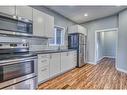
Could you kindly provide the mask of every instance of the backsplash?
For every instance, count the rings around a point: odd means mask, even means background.
[[[20,43],[24,42],[28,42],[30,47],[30,51],[44,50],[47,49],[48,45],[48,39],[38,38],[24,37],[18,37],[10,36],[6,36],[0,35],[0,42],[20,42],[18,43],[22,42]]]
[[[47,50],[55,50],[59,48],[59,46],[49,46],[48,39],[41,38],[37,38],[25,37],[21,37],[7,36],[0,35],[0,42],[20,42],[18,43],[22,42],[20,43],[24,42],[28,42],[30,47],[30,49],[28,50],[32,51]],[[60,46],[60,49],[67,49],[67,45],[65,44],[64,46]],[[66,41],[65,43],[67,43]]]

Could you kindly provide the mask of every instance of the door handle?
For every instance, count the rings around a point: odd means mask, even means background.
[[[44,60],[40,62],[42,62],[42,63],[47,61],[48,60]]]
[[[48,69],[46,68],[45,68],[40,71],[44,71]]]

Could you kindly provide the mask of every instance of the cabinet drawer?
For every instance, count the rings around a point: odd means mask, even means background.
[[[38,57],[39,59],[44,58],[49,58],[49,54],[39,54]]]
[[[48,66],[49,64],[49,59],[39,59],[38,62],[38,66],[39,68],[44,66]]]
[[[49,54],[46,54],[42,55],[38,55],[38,68],[40,68],[44,66],[48,66],[49,64]]]
[[[38,83],[43,82],[49,79],[49,66],[43,66],[45,67],[38,68]]]

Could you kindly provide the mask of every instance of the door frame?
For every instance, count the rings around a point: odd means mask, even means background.
[[[116,31],[116,58],[117,56],[118,41],[118,28],[111,28],[107,29],[97,30],[95,32],[95,63],[97,64],[98,61],[102,59],[97,59],[97,50],[96,52],[97,48],[97,33],[99,32],[112,31]]]

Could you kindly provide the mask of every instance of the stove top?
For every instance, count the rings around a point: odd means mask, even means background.
[[[22,58],[29,57],[36,56],[36,53],[32,52],[27,52],[25,53],[12,53],[0,54],[0,60],[12,59],[17,58]]]

